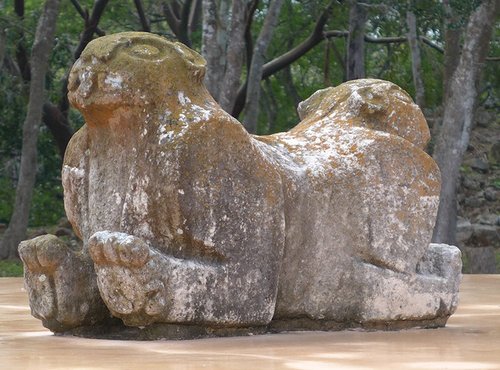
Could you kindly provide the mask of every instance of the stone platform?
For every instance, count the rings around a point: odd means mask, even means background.
[[[26,293],[21,278],[0,278],[0,369],[190,369],[308,369],[312,370],[335,369],[361,370],[374,369],[449,369],[453,370],[474,369],[500,369],[500,275],[465,275],[461,287],[459,308],[448,322],[446,328],[422,330],[413,329],[396,332],[369,332],[355,331],[333,332],[299,332],[283,334],[183,341],[164,341],[146,342],[99,340],[55,336],[43,327],[40,322],[30,316]]]

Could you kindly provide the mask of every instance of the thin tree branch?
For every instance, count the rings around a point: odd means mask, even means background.
[[[5,31],[4,29],[0,29],[0,72],[2,68],[3,68],[5,55],[6,45],[6,36]]]
[[[28,52],[24,45],[24,32],[22,28],[19,31],[19,40],[17,44],[16,51],[16,61],[22,77],[24,82],[29,82],[31,78],[31,68],[29,60]],[[14,4],[15,12],[19,19],[22,21],[24,20],[24,0],[16,0]]]
[[[191,37],[192,32],[196,29],[197,25],[200,21],[201,11],[201,0],[194,0],[194,4],[191,4],[189,17],[188,22],[188,28],[189,32],[188,33],[190,39]]]
[[[319,17],[313,30],[310,36],[296,47],[267,63],[263,65],[262,75],[262,79],[264,79],[275,73],[298,59],[321,42],[324,38],[324,34],[323,29],[327,21],[334,4],[336,0],[332,0]],[[245,82],[238,90],[237,96],[232,114],[235,117],[239,116],[243,109],[246,98],[247,82]]]
[[[402,43],[407,42],[407,38],[403,36],[385,37],[376,37],[368,35],[364,35],[364,40],[369,43],[385,44],[390,43]],[[441,53],[444,53],[444,48],[438,45],[431,40],[423,36],[419,36],[419,40],[425,44]],[[347,37],[348,33],[347,31],[331,30],[324,33],[325,38],[343,37]],[[485,61],[500,61],[500,56],[493,56],[491,57],[487,57]]]
[[[86,46],[92,39],[97,27],[101,16],[109,0],[96,0],[90,18],[86,21],[85,28],[80,39],[79,45],[77,47],[74,53],[74,58],[77,59],[79,58],[83,50]]]
[[[385,43],[402,43],[407,42],[407,37],[403,36],[399,37],[373,37],[365,34],[364,38],[365,42],[372,43],[384,44]]]
[[[347,70],[346,69],[345,60],[338,49],[335,44],[335,42],[331,42],[331,47],[343,71]],[[344,73],[344,78],[345,76],[345,71]]]
[[[68,143],[70,139],[73,134],[73,129],[69,126],[67,118],[57,107],[49,102],[45,102],[43,105],[43,112],[42,119],[44,123],[50,131],[55,140],[55,142],[59,150],[61,157],[63,157]]]
[[[246,56],[247,76],[250,69],[252,59],[253,49],[254,48],[253,44],[253,40],[251,32],[251,27],[253,19],[253,16],[259,4],[259,0],[254,0],[250,3],[249,10],[250,8],[248,20],[245,31],[245,38]]]
[[[173,1],[169,3],[163,3],[162,9],[167,22],[170,28],[178,40],[188,46],[191,46],[191,42],[189,33],[189,23],[192,4],[192,0],[186,0],[182,6],[176,1]]]
[[[44,103],[42,120],[49,129],[55,140],[59,149],[61,156],[63,156],[67,144],[73,133],[68,121],[67,115],[69,110],[69,102],[67,96],[68,75],[66,75],[62,83],[61,92],[61,97],[58,106],[55,105],[48,101]],[[94,33],[97,33],[98,27],[98,23],[106,5],[109,0],[97,0],[94,5],[90,18],[87,11],[83,10],[76,0],[71,0],[80,15],[84,14],[85,28],[81,36],[80,41],[74,53],[75,60],[80,56],[82,51],[92,39]]]
[[[420,39],[422,42],[441,53],[444,53],[444,48],[434,43],[434,42],[427,38],[421,36]],[[486,57],[485,61],[500,61],[500,56],[492,56],[490,57]]]
[[[444,48],[436,44],[429,39],[421,36],[420,39],[423,43],[440,52],[440,53],[444,53]]]
[[[191,42],[189,32],[189,26],[190,12],[192,4],[192,0],[185,0],[181,10],[181,14],[179,26],[179,41],[180,41],[189,47],[191,47]]]
[[[255,133],[257,129],[258,115],[260,106],[259,105],[261,88],[262,72],[264,64],[266,51],[270,43],[276,26],[283,2],[283,0],[273,0],[271,1],[261,29],[256,41],[254,48],[251,66],[249,71],[245,107],[245,115],[243,123],[248,132]]]
[[[70,0],[73,5],[84,21],[87,22],[89,17],[88,11],[83,9],[79,3],[78,0]],[[96,27],[95,33],[100,36],[104,36],[105,34],[104,30],[103,32],[99,27]]]
[[[178,37],[180,22],[180,21],[175,12],[170,2],[168,4],[164,2],[162,6],[163,13],[167,22],[167,23],[174,34]]]
[[[143,5],[141,0],[134,0],[134,1],[139,17],[141,23],[142,31],[146,32],[150,32],[151,30],[149,21],[145,14]]]
[[[79,58],[82,52],[87,45],[92,39],[94,34],[96,31],[100,18],[109,0],[96,0],[90,18],[85,20],[85,28],[81,36],[80,41],[74,53],[74,58],[75,60]],[[59,104],[59,108],[64,116],[69,109],[69,102],[67,96],[67,88],[68,80],[67,75],[62,86],[62,95],[61,100]]]

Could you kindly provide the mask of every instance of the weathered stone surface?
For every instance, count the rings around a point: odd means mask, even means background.
[[[292,329],[390,328],[443,325],[456,308],[460,268],[459,250],[454,247],[429,244],[437,209],[440,186],[439,168],[423,150],[430,136],[423,115],[405,92],[392,83],[378,80],[357,80],[317,92],[298,107],[302,122],[289,132],[263,137],[250,136],[238,122],[219,107],[202,84],[205,61],[186,46],[146,33],[121,33],[91,41],[71,71],[69,101],[84,114],[86,124],[71,140],[64,159],[63,180],[67,216],[84,245],[80,252],[69,250],[53,237],[44,237],[44,244],[56,246],[50,253],[34,239],[20,246],[27,269],[26,279],[34,313],[52,330],[66,330],[76,334],[105,336],[106,328],[138,337],[141,329],[126,330],[115,323],[95,322],[109,319],[109,313],[130,327],[147,328],[146,338],[180,338]],[[55,302],[47,315],[41,297],[55,292],[88,304],[88,315]],[[28,262],[45,253],[53,269],[45,271]],[[38,285],[41,274],[51,279],[51,285]]]
[[[473,232],[471,240],[473,245],[478,246],[485,247],[489,246],[494,247],[500,247],[500,238],[499,227],[495,225],[473,224],[472,227]]]
[[[497,164],[496,165],[500,164],[500,142],[495,142],[497,143],[493,144],[488,154],[488,156],[489,162],[493,165]]]
[[[492,187],[489,187],[485,189],[484,194],[484,198],[488,201],[489,201],[493,202],[497,200],[497,191],[496,189]]]
[[[461,218],[457,218],[456,233],[456,240],[459,247],[463,247],[466,242],[471,238],[473,231],[471,222],[469,220]]]
[[[470,163],[471,168],[477,172],[486,173],[489,171],[489,163],[485,160],[481,158],[474,158]]]
[[[479,217],[478,221],[480,224],[489,225],[493,225],[500,226],[500,215],[498,214],[491,214],[487,213],[489,214],[484,214]]]
[[[99,294],[95,277],[93,266],[86,253],[74,252],[60,239],[53,235],[44,235],[19,243],[19,254],[24,263],[25,283],[28,292],[30,305],[33,316],[41,320],[44,326],[55,332],[63,331],[83,325],[93,325],[107,320],[110,316]]]
[[[468,269],[470,273],[479,274],[496,274],[496,266],[494,248],[492,247],[487,247],[479,246],[481,247],[465,248],[465,254],[467,258],[469,264]]]

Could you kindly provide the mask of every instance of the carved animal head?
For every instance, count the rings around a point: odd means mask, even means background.
[[[411,98],[403,89],[388,81],[373,79],[363,79],[350,81],[335,87],[326,88],[318,91],[298,106],[298,113],[302,120],[317,119],[324,117],[331,117],[333,124],[347,124],[364,127],[397,135],[409,141],[418,147],[424,148],[430,139],[430,133],[424,116],[418,106],[414,104]]]
[[[200,55],[178,42],[171,42],[162,37],[153,34],[140,32],[125,32],[99,38],[92,41],[86,48],[71,70],[69,78],[68,95],[70,102],[86,116],[91,117],[95,112],[103,113],[112,111],[119,106],[147,106],[152,107],[163,102],[170,95],[174,95],[179,88],[191,87],[196,90],[201,85],[205,72],[205,60]]]

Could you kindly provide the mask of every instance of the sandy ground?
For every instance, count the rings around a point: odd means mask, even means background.
[[[97,340],[56,336],[42,327],[40,322],[30,316],[26,293],[21,278],[0,278],[0,369],[180,369],[184,370],[205,369],[305,369],[315,370],[332,369],[441,369],[463,370],[500,369],[500,275],[465,275],[461,288],[461,302],[456,314],[451,317],[446,328],[423,330],[414,329],[396,332],[364,332],[356,331],[334,332],[304,332],[245,337],[195,340],[191,341],[167,341],[145,342]]]

